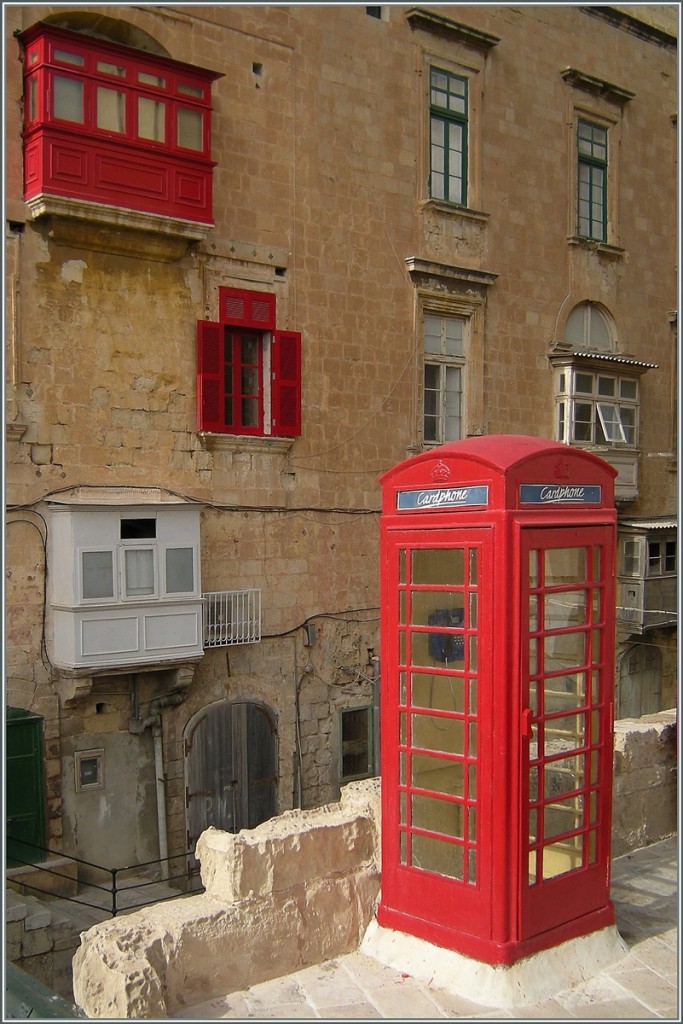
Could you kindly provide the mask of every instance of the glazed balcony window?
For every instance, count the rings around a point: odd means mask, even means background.
[[[39,23],[20,36],[25,49],[24,199],[28,200],[44,195],[97,203],[205,223],[212,223],[211,84],[220,76],[214,72],[127,47]]]

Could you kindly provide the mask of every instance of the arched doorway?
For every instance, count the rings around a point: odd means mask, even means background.
[[[186,728],[184,741],[187,819],[187,848],[193,850],[201,833],[210,825],[233,834],[244,828],[252,828],[276,814],[277,770],[277,741],[276,716],[266,705],[248,701],[222,702],[205,707],[191,719]]]
[[[638,718],[644,715],[656,713],[661,710],[662,668],[662,660],[661,651],[653,645],[635,644],[620,658],[616,694],[615,718],[619,719],[630,718]]]

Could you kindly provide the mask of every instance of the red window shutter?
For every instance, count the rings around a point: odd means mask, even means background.
[[[209,321],[197,321],[197,395],[198,431],[225,432],[224,416],[222,406],[222,339],[223,329],[221,324]]]
[[[275,320],[276,298],[274,294],[231,288],[219,288],[219,306],[221,323],[263,330],[275,330]]]
[[[300,436],[301,432],[301,333],[275,330],[273,343],[272,362],[272,428],[274,436]]]

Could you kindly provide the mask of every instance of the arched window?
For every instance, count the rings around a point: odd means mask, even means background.
[[[607,315],[597,304],[590,302],[584,302],[574,307],[567,320],[564,332],[564,341],[569,344],[575,349],[603,352],[611,352],[615,350],[614,337],[614,329]]]

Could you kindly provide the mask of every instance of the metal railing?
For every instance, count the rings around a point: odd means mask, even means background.
[[[202,593],[203,605],[203,648],[212,648],[259,642],[261,638],[261,591],[256,589]]]
[[[195,884],[199,876],[199,868],[188,868],[194,851],[187,851],[175,855],[117,868],[109,868],[48,847],[7,836],[7,854],[18,868],[26,867],[38,872],[38,878],[30,882],[23,877],[8,876],[9,881],[23,890],[99,910],[114,917],[123,910],[129,911],[198,891],[202,886]],[[30,860],[17,852],[20,847],[28,848],[38,851],[42,857],[47,854],[102,873],[103,879],[102,884],[61,872],[58,866],[50,868],[48,860]],[[165,877],[140,881],[130,878],[131,873],[181,860],[184,869],[174,876],[164,872]],[[130,894],[135,894],[151,886],[169,886],[181,879],[189,885],[186,892],[178,891],[166,896],[151,896],[138,902],[130,902]],[[47,876],[77,884],[78,896],[66,896],[50,887]],[[44,876],[45,885],[33,884]],[[88,899],[83,897],[82,892],[87,892]]]

